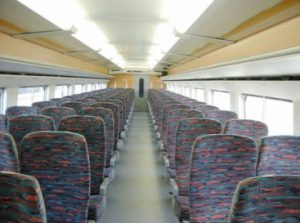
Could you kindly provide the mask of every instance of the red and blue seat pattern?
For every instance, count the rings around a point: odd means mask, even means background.
[[[52,108],[48,108],[42,109],[40,113],[43,115],[51,117],[54,121],[55,125],[55,127],[57,130],[60,120],[64,117],[75,115],[76,115],[76,113],[74,109],[65,107],[50,107]]]
[[[11,222],[18,223],[28,222],[33,223],[47,223],[46,212],[44,202],[40,186],[36,178],[30,176],[17,173],[4,171],[0,171],[0,222],[7,223]]]
[[[239,181],[246,178],[255,176],[255,172],[258,152],[254,141],[247,137],[236,135],[208,135],[197,138],[193,146],[190,176],[189,199],[191,211],[190,214],[190,223],[209,222],[227,222],[227,220],[233,194],[236,187]]]
[[[234,134],[243,135],[252,138],[259,146],[260,140],[261,138],[267,136],[268,134],[268,129],[267,125],[259,121],[243,119],[234,119],[227,122],[226,122],[223,133],[226,134]]]
[[[87,105],[83,103],[79,102],[69,102],[61,104],[61,107],[66,107],[71,108],[75,110],[76,114],[79,114],[79,111],[85,107],[87,107]]]
[[[205,115],[205,117],[211,119],[215,119],[221,123],[223,127],[225,126],[226,122],[232,119],[237,119],[238,117],[236,113],[231,111],[221,110],[215,110],[211,111],[208,111]]]
[[[300,222],[300,200],[299,196],[300,192],[300,175],[270,175],[268,176],[260,176],[246,179],[241,181],[238,185],[234,195],[228,221],[230,223],[244,223],[249,222],[253,223],[276,222],[293,223]]]
[[[45,108],[53,107],[57,107],[57,103],[54,101],[42,101],[38,102],[35,102],[31,105],[38,108],[39,110],[39,111]]]
[[[0,115],[0,132],[7,132],[7,127],[8,121],[5,115],[1,114]]]
[[[18,116],[9,120],[9,132],[13,137],[15,141],[16,145],[18,149],[19,150],[21,142],[24,136],[29,133],[37,131],[53,131],[54,129],[54,122],[52,118],[47,116],[41,115],[29,115],[27,116]]]
[[[12,106],[7,108],[5,114],[8,119],[11,119],[18,116],[33,115],[38,115],[38,109],[37,107],[29,106]]]
[[[192,153],[192,148],[193,144],[197,137],[202,135],[217,134],[221,133],[222,129],[221,125],[218,121],[210,119],[203,119],[194,117],[196,118],[189,118],[183,119],[178,122],[176,133],[175,150],[175,179],[177,184],[178,190],[178,196],[175,197],[175,211],[180,220],[189,220],[190,207],[189,204],[189,185],[190,169],[191,163],[190,161]]]
[[[27,134],[22,141],[20,156],[20,167],[21,173],[36,177],[40,184],[43,193],[47,215],[47,222],[71,222],[76,223],[87,222],[88,205],[90,194],[90,166],[88,149],[85,138],[80,134],[68,132],[43,131]]]
[[[2,132],[0,132],[0,171],[6,171],[19,172],[19,167],[18,152],[13,138],[10,134]]]
[[[277,174],[300,175],[300,136],[270,136],[268,137],[262,138],[259,148],[259,159],[257,167],[257,175]]]

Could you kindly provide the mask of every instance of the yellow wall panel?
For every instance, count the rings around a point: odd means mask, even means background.
[[[198,68],[204,67],[217,64],[236,60],[250,57],[286,49],[294,47],[300,46],[300,16],[299,16],[273,27],[253,35],[240,41],[236,43],[222,48],[213,52],[209,53],[194,60],[170,69],[168,74],[174,74],[183,72]]]
[[[33,62],[41,64],[75,69],[83,71],[96,72],[107,74],[108,72],[106,68],[88,63],[67,55],[64,55],[55,51],[39,46],[24,40],[14,38],[6,34],[0,32],[0,56],[6,58],[12,58],[20,60]]]

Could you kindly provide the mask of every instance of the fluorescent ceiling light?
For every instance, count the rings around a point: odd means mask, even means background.
[[[77,21],[85,17],[86,17],[86,13],[78,2],[79,1],[69,0],[62,0],[58,2],[59,1],[51,0],[17,0],[21,3],[32,10],[51,22],[55,25],[64,30],[70,30],[73,25],[77,23]]]
[[[117,52],[115,48],[110,44],[106,44],[98,53],[99,53],[106,58],[110,60],[115,56],[117,55]]]
[[[101,50],[99,53],[106,58],[110,60],[115,56],[119,54],[118,53],[114,46],[110,45],[106,37],[99,27],[91,20],[89,18],[83,7],[80,4],[79,0],[63,0],[59,1],[51,0],[17,0],[26,6],[46,19],[55,25],[64,30],[70,30],[73,26],[77,31],[71,35],[93,50],[97,51]],[[121,56],[115,60],[119,66],[125,63]]]
[[[164,18],[168,19],[172,25],[178,32],[182,33],[186,32],[189,27],[203,14],[212,3],[215,0],[165,0],[163,5],[162,16]]]
[[[153,41],[156,49],[152,48],[150,50],[148,61],[148,66],[152,69],[156,66],[157,62],[161,60],[164,55],[165,54],[161,52],[168,52],[175,44],[179,39],[179,38],[174,35],[174,30],[178,32],[183,33],[187,31],[192,25],[207,9],[213,2],[215,0],[164,0],[162,8],[161,17],[169,21],[168,23],[159,24],[156,29],[155,34]]]

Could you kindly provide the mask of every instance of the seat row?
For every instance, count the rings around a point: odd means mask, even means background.
[[[158,144],[174,194],[173,201],[175,212],[181,221],[194,223],[205,222],[300,222],[300,186],[299,182],[300,166],[299,159],[300,137],[294,136],[267,136],[267,126],[263,123],[252,120],[244,120],[238,119],[235,113],[228,111],[221,111],[214,107],[165,90],[150,90],[148,105],[150,116],[154,124],[155,136],[158,140]],[[273,202],[263,199],[266,198],[277,200],[279,202]],[[277,174],[274,176],[266,176],[270,174]]]
[[[38,114],[26,113],[26,111],[33,111],[37,107],[17,107],[9,108],[6,113],[8,121],[8,133],[0,132],[0,168],[1,172],[0,177],[0,206],[0,218],[15,222],[23,222],[30,219],[37,219],[33,222],[44,222],[45,217],[50,222],[86,222],[90,220],[99,221],[106,205],[105,190],[114,177],[113,167],[118,157],[117,139],[126,137],[126,129],[130,123],[133,109],[133,91],[128,89],[109,89],[109,90],[93,92],[88,97],[76,96],[71,100],[91,101],[91,97],[98,98],[97,102],[76,110],[67,106],[73,103],[77,106],[79,102],[65,102],[60,105],[63,107],[50,107],[38,108]],[[52,116],[50,111],[58,111],[62,109],[71,110],[72,114],[60,113]],[[32,193],[32,198],[40,198],[34,200],[35,204],[30,206],[31,199],[27,200],[22,196],[28,193]],[[38,193],[34,195],[34,191],[38,192],[36,178],[41,186],[42,195]],[[41,204],[41,198],[44,198],[47,216],[43,216],[45,212]],[[7,199],[15,194],[21,195],[13,199]],[[48,107],[50,102],[39,102]],[[58,117],[56,125],[53,117]],[[27,189],[20,187],[23,183]],[[19,114],[13,117],[12,113]],[[9,179],[13,182],[5,182]],[[32,186],[28,189],[28,184]],[[33,216],[35,212],[38,216]],[[20,221],[23,217],[25,221]],[[24,205],[26,202],[29,206]],[[33,206],[35,210],[31,210]]]

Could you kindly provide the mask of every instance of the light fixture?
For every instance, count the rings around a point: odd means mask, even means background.
[[[17,0],[21,3],[49,21],[60,28],[64,30],[68,30],[77,23],[77,21],[82,19],[82,18],[86,17],[86,13],[85,12],[78,1],[70,0],[66,0],[60,1],[58,6],[58,2],[53,0]]]
[[[153,40],[155,45],[156,49],[152,47],[149,54],[151,55],[148,59],[148,65],[152,70],[163,57],[164,53],[161,52],[168,52],[176,43],[180,38],[174,34],[178,32],[181,33],[185,33],[192,25],[207,9],[213,2],[215,0],[164,0],[161,13],[161,17],[165,19],[170,22],[166,23],[158,24],[155,33]],[[151,58],[154,57],[155,59]]]
[[[70,30],[71,28],[75,28],[76,32],[71,35],[93,50],[110,60],[118,54],[118,53],[114,46],[108,44],[108,40],[102,31],[88,16],[84,9],[81,5],[79,0],[64,0],[60,1],[58,6],[58,1],[50,0],[18,0],[18,1],[49,21],[61,29],[66,30]],[[124,63],[122,58],[120,58],[113,63],[117,62],[119,66]]]

